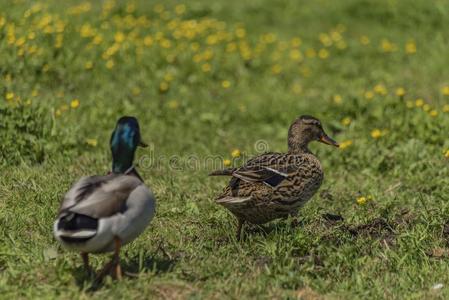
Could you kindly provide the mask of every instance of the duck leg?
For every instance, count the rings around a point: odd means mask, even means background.
[[[116,279],[120,281],[122,278],[122,274],[120,262],[120,258],[121,240],[117,237],[115,237],[114,240],[115,245],[114,258],[113,257],[114,265],[114,275]]]
[[[89,256],[88,256],[89,254],[85,252],[82,252],[81,255],[83,262],[84,267],[87,273],[90,274],[91,274],[92,270],[90,267],[89,262]]]
[[[122,280],[122,275],[120,263],[120,256],[121,241],[118,237],[114,237],[114,253],[112,258],[111,261],[106,264],[103,268],[97,275],[95,280],[96,282],[100,282],[106,275],[111,273],[111,271],[113,271],[112,275],[118,280]]]
[[[241,237],[242,228],[245,221],[241,219],[238,219],[238,223],[236,233],[236,237],[237,241],[240,241]]]

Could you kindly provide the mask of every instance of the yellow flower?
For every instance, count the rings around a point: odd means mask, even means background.
[[[302,53],[297,49],[292,49],[289,54],[291,60],[295,61],[296,62],[302,61],[303,57]]]
[[[201,68],[204,73],[205,71],[205,73],[210,71],[211,69],[211,65],[208,63],[206,63],[202,65]]]
[[[346,117],[342,119],[341,124],[346,126],[350,125],[351,121],[351,118],[347,117]]]
[[[235,149],[231,152],[231,156],[234,158],[240,157],[241,155],[241,153],[239,149]]]
[[[115,32],[114,38],[115,42],[120,43],[122,43],[125,39],[125,34],[122,32],[117,32],[116,34]]]
[[[136,96],[140,95],[141,91],[142,90],[138,87],[136,86],[132,88],[131,91],[134,96]]]
[[[111,69],[114,67],[114,62],[111,58],[111,60],[108,60],[106,63],[106,68]]]
[[[223,165],[227,167],[231,165],[231,160],[227,159],[224,159],[223,161]]]
[[[371,91],[366,91],[364,95],[366,99],[370,100],[373,99],[374,95],[375,94]]]
[[[371,131],[371,137],[375,139],[377,139],[381,137],[382,135],[382,134],[381,130],[377,129],[375,129]]]
[[[370,39],[365,35],[364,35],[362,36],[361,36],[359,40],[361,44],[366,46],[367,45],[370,43]]]
[[[358,205],[362,205],[366,204],[367,200],[367,197],[363,196],[359,196],[361,197],[357,197],[356,201]]]
[[[444,110],[442,111],[446,113],[449,112],[449,106],[447,103],[446,105],[444,105],[442,110]]]
[[[414,107],[414,105],[413,101],[409,100],[407,101],[406,102],[406,107],[410,109]]]
[[[6,100],[10,101],[14,99],[14,93],[12,92],[7,92],[6,95]]]
[[[424,104],[422,108],[425,112],[427,112],[431,110],[431,106],[428,104]]]
[[[420,98],[418,99],[416,99],[415,103],[416,107],[422,107],[424,104],[424,100]]]
[[[405,46],[405,50],[407,54],[415,54],[417,50],[416,47],[416,43],[413,41],[408,41]]]
[[[227,80],[223,80],[221,84],[224,89],[227,89],[231,86],[231,82]]]
[[[175,11],[177,15],[181,15],[185,13],[186,9],[186,6],[184,4],[180,4],[175,6]]]
[[[435,110],[431,110],[429,113],[430,116],[432,117],[436,117],[438,114],[439,113]]]
[[[272,66],[271,70],[273,74],[280,74],[282,71],[282,67],[278,64],[276,64]]]
[[[171,109],[177,109],[179,106],[179,104],[177,100],[170,100],[168,103],[168,107]]]
[[[318,53],[319,58],[323,59],[327,59],[329,56],[330,55],[328,50],[323,48],[324,49],[320,49]]]
[[[97,140],[98,139],[92,138],[87,138],[85,141],[89,146],[96,147],[98,143]]]
[[[33,89],[31,95],[33,97],[35,97],[39,95],[39,91],[37,89]]]
[[[348,140],[344,141],[340,143],[340,147],[341,149],[345,149],[349,147],[353,144],[353,141],[351,140]]]
[[[163,81],[162,81],[159,86],[160,93],[161,92],[166,92],[169,88],[169,84],[167,82]]]
[[[375,93],[379,94],[384,96],[387,95],[387,91],[386,87],[382,84],[377,84],[373,89]]]
[[[449,96],[449,86],[445,86],[441,89],[441,93],[446,96]]]
[[[305,53],[306,55],[306,57],[311,58],[315,57],[316,55],[316,51],[312,48],[308,48]]]
[[[84,66],[86,70],[89,70],[93,68],[93,62],[91,61],[87,61]]]
[[[343,103],[342,102],[342,96],[338,94],[336,95],[334,95],[333,99],[334,103],[339,104]]]
[[[402,87],[400,87],[396,89],[396,95],[400,97],[403,97],[405,94],[406,93],[404,88]]]
[[[444,156],[445,158],[449,158],[449,149],[445,151]]]
[[[73,99],[70,104],[71,108],[75,109],[79,107],[80,103],[79,99]]]
[[[55,116],[57,117],[61,116],[62,113],[60,109],[57,109],[55,112]]]
[[[292,90],[294,94],[300,94],[302,92],[302,88],[301,84],[300,84],[296,82],[296,83],[293,84],[292,89]]]

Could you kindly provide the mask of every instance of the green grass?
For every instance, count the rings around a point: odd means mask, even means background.
[[[449,97],[443,88],[449,86],[448,50],[449,1],[355,1],[215,1],[196,1],[179,7],[176,1],[163,1],[165,9],[137,1],[134,8],[121,1],[106,11],[96,1],[85,11],[72,9],[79,1],[49,1],[33,7],[34,1],[0,1],[0,141],[0,298],[296,298],[358,298],[418,299],[449,298],[449,176],[448,159]],[[52,225],[62,195],[79,176],[106,173],[110,167],[109,136],[118,116],[135,115],[140,121],[144,139],[152,146],[137,152],[139,171],[158,198],[157,215],[143,235],[123,249],[123,270],[138,274],[119,282],[109,280],[92,291],[92,281],[83,271],[80,257],[61,248],[52,236]],[[203,162],[212,155],[231,160],[231,151],[239,148],[246,158],[258,154],[255,144],[266,140],[271,151],[286,151],[286,132],[292,120],[303,113],[320,117],[328,134],[348,147],[340,150],[320,144],[310,146],[322,162],[326,175],[321,191],[300,211],[301,226],[292,228],[289,220],[246,228],[243,242],[234,239],[235,219],[213,200],[226,183],[225,179],[206,177],[211,168]],[[93,264],[97,269],[109,259],[106,255],[93,256]],[[327,213],[341,215],[345,221],[330,222],[322,217]],[[357,204],[357,197],[371,197],[364,206]],[[192,156],[200,163],[194,168],[187,164]],[[70,108],[73,99],[79,99],[80,107]],[[405,88],[405,96],[395,95],[399,87]],[[380,139],[370,136],[378,128]],[[350,124],[342,125],[343,118],[350,118]],[[414,104],[421,97],[425,106]],[[169,163],[174,155],[178,164]],[[442,289],[431,288],[441,282]]]

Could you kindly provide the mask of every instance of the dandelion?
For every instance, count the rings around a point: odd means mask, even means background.
[[[376,93],[383,96],[387,95],[387,91],[386,87],[382,84],[377,84],[373,89],[375,93]]]
[[[377,129],[375,129],[370,132],[372,133],[370,133],[372,138],[377,139],[381,137],[382,135],[382,134],[381,130]]]
[[[320,49],[318,53],[318,55],[320,59],[327,59],[329,56],[330,55],[328,50],[323,48],[324,49]]]
[[[87,138],[85,141],[87,145],[91,146],[92,147],[96,147],[98,143],[97,139],[93,138]]]
[[[224,89],[227,89],[231,86],[231,82],[227,80],[223,80],[221,84]]]
[[[294,50],[291,50],[289,55],[291,60],[295,61],[297,62],[302,61],[303,57],[301,52],[297,49],[292,49]]]
[[[168,82],[164,81],[162,81],[159,86],[159,91],[161,92],[165,92],[169,89],[169,85]]]
[[[413,41],[408,41],[405,46],[405,50],[407,54],[415,54],[417,50],[416,45],[417,44]]]
[[[414,105],[413,101],[409,100],[407,101],[406,102],[406,107],[410,109],[414,107]]]
[[[387,53],[396,51],[397,49],[396,45],[389,41],[390,40],[384,39],[383,39],[381,43],[381,47],[384,52]]]
[[[317,55],[315,50],[312,48],[308,48],[305,53],[306,57],[311,58],[316,57],[316,55]]]
[[[152,37],[148,35],[148,36],[145,37],[143,41],[145,46],[150,47],[153,43],[153,39]]]
[[[276,64],[272,66],[271,70],[273,74],[280,74],[282,71],[282,67],[278,64]]]
[[[177,109],[179,106],[179,104],[177,100],[170,100],[168,103],[168,107],[171,109]]]
[[[373,196],[369,195],[367,196],[363,196],[357,197],[356,201],[358,205],[363,205],[367,203],[369,201],[373,200]]]
[[[231,152],[231,156],[234,158],[237,158],[241,156],[241,153],[239,149],[235,149]]]
[[[301,84],[297,83],[294,83],[292,87],[292,92],[295,94],[300,94],[302,92],[302,88]]]
[[[425,112],[427,112],[431,110],[431,106],[428,104],[424,104],[422,108]]]
[[[341,149],[345,149],[349,147],[353,144],[353,141],[351,140],[346,140],[340,143],[340,147]]]
[[[358,205],[365,205],[367,201],[367,197],[363,196],[359,196],[361,197],[357,197],[356,201]]]
[[[79,99],[73,99],[70,104],[70,107],[73,109],[75,109],[79,107],[80,103]]]
[[[416,98],[415,105],[417,107],[422,107],[424,104],[424,100],[420,98],[418,98],[417,100]]]
[[[402,97],[404,96],[406,92],[404,88],[402,87],[398,87],[400,88],[397,88],[395,92],[398,97]]]
[[[209,72],[210,72],[211,68],[211,65],[208,63],[206,63],[201,66],[202,71],[206,73]]]
[[[223,161],[223,165],[227,167],[232,165],[230,164],[232,163],[231,160],[227,159],[224,159]]]
[[[111,59],[107,61],[106,64],[106,68],[111,69],[114,67],[114,61]]]
[[[347,117],[346,117],[342,119],[341,124],[345,126],[351,125],[350,124],[352,120],[350,119],[352,118]]]
[[[180,4],[175,6],[175,11],[177,15],[181,15],[185,13],[186,9],[186,6],[184,4]]]
[[[93,63],[92,61],[88,61],[84,64],[84,68],[87,70],[89,70],[93,68]]]
[[[362,36],[361,36],[359,40],[361,44],[365,46],[369,44],[370,43],[370,39],[365,35],[364,35]]]
[[[442,111],[446,113],[449,112],[449,106],[447,103],[446,105],[444,105],[442,110],[444,110]]]
[[[438,112],[434,109],[435,110],[431,110],[429,113],[430,116],[432,117],[436,117],[438,114]]]
[[[375,94],[371,91],[366,91],[364,95],[367,100],[369,100],[373,99],[374,95]]]
[[[13,100],[15,95],[14,94],[13,92],[7,92],[5,96],[5,97],[7,101],[11,101]]]
[[[441,89],[441,93],[445,96],[449,96],[449,86],[445,86]]]
[[[334,95],[333,98],[334,103],[339,104],[343,103],[342,102],[342,96],[338,94],[336,95]]]
[[[61,116],[62,113],[60,109],[57,109],[55,112],[55,116],[57,117]]]
[[[449,158],[449,149],[447,149],[444,153],[444,157],[447,158]]]

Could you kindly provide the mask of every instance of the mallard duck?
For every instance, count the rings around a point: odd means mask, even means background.
[[[136,118],[126,116],[119,119],[113,132],[110,141],[113,161],[112,170],[108,175],[84,177],[77,181],[65,195],[60,206],[57,218],[54,224],[54,237],[66,248],[80,252],[86,269],[90,272],[88,253],[95,253],[114,252],[112,260],[98,273],[97,280],[111,271],[119,280],[122,276],[119,259],[120,250],[122,246],[132,241],[140,235],[152,219],[155,213],[155,198],[152,192],[145,186],[143,181],[133,165],[134,156],[137,146],[147,146],[142,141],[138,122]]]
[[[228,185],[220,195],[216,198],[216,202],[230,210],[236,217],[238,221],[237,234],[237,239],[240,239],[242,227],[245,221],[255,224],[262,224],[280,218],[296,215],[299,208],[303,206],[318,190],[323,180],[323,171],[319,160],[308,148],[308,144],[312,141],[317,141],[334,146],[339,147],[338,143],[332,139],[324,132],[321,122],[315,117],[304,115],[296,119],[291,125],[288,132],[288,153],[265,153],[251,159],[244,165],[238,168],[230,168],[213,172],[211,176],[232,176]]]

